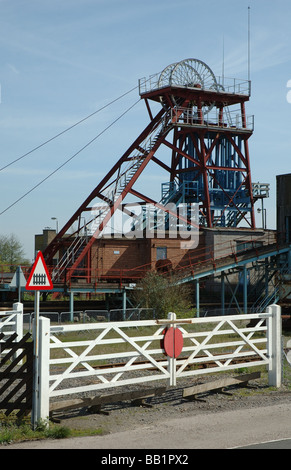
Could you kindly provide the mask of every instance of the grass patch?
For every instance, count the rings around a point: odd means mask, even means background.
[[[60,439],[68,437],[71,435],[71,430],[64,426],[49,425],[48,427],[44,429],[41,427],[33,430],[30,425],[25,423],[19,424],[10,424],[0,425],[0,444],[8,444],[13,442],[29,440],[42,439]]]
[[[50,423],[46,426],[45,423],[40,423],[34,431],[31,426],[30,420],[26,419],[20,420],[16,420],[13,415],[9,417],[0,416],[0,445],[5,445],[17,442],[45,439],[62,439],[70,437],[79,437],[93,435],[102,435],[103,433],[102,429],[88,429],[79,430],[71,429],[66,426]]]

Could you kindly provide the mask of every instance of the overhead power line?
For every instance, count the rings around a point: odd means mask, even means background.
[[[53,171],[34,186],[20,197],[0,213],[0,217],[2,215],[19,202],[32,192],[51,177],[72,160],[95,141],[104,133],[111,127],[127,113],[141,100],[139,99],[125,111],[110,124],[97,135],[92,139],[85,145]]]
[[[12,161],[1,168],[0,167],[0,172],[17,162],[28,156],[37,150],[51,142],[72,129],[87,120],[103,110],[116,102],[136,89],[139,86],[135,86],[135,87],[124,93],[117,98],[90,114],[64,130],[40,144],[34,148],[17,158]]]

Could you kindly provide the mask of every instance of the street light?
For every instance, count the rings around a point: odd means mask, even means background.
[[[51,220],[55,220],[56,222],[56,233],[58,233],[58,219],[55,217],[51,217]]]
[[[265,231],[266,229],[267,224],[266,217],[267,219],[266,209],[264,208],[258,208],[257,211],[259,213],[263,212],[262,213],[262,227]]]

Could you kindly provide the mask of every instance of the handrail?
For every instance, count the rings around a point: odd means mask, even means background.
[[[196,89],[201,91],[201,89],[210,91],[216,93],[222,94],[223,93],[243,95],[250,96],[251,92],[251,83],[249,80],[243,79],[216,76],[216,81],[218,85],[217,89],[208,87],[201,88],[195,87],[196,86],[191,87],[187,85],[178,85],[179,88]],[[139,80],[139,93],[140,95],[156,90],[165,88],[170,85],[163,84],[162,86],[159,85],[160,79],[160,73],[155,73],[157,74],[150,75],[149,78],[144,77]]]
[[[58,264],[52,272],[52,280],[54,281],[57,275],[60,275],[62,272],[66,267],[70,261],[71,257],[73,257],[77,250],[79,250],[82,246],[84,242],[84,238],[79,236],[77,237],[75,237],[75,238],[71,244],[65,252],[61,259],[60,259]]]
[[[222,119],[220,114],[220,110],[216,108],[211,110],[207,115],[201,118],[193,112],[192,108],[174,107],[176,108],[171,108],[171,118],[175,125],[184,126],[182,125],[198,127],[200,126],[207,127],[220,127],[226,129],[235,129],[253,131],[254,129],[254,115],[242,115],[240,112],[227,110],[227,111]]]
[[[267,250],[272,245],[277,246],[273,231],[269,235],[268,240],[264,239],[263,240],[269,242],[261,247],[256,246],[258,241],[262,242],[262,237],[254,237],[253,240],[248,240],[248,246],[252,248],[237,253],[236,246],[231,241],[223,242],[215,245],[215,254],[210,246],[197,248],[192,252],[185,252],[185,256],[182,261],[180,255],[171,258],[171,262],[175,268],[170,270],[173,274],[180,274],[190,270],[194,272],[212,263],[215,265],[220,262],[225,258],[231,256],[235,258],[249,253],[254,249],[258,255],[263,250]],[[98,283],[102,281],[118,280],[120,284],[124,283],[127,279],[137,280],[141,280],[147,272],[155,268],[156,260],[152,262],[137,266],[133,268],[123,269],[111,269],[106,272],[100,269],[83,267],[84,268],[75,268],[73,277],[76,279],[90,279],[91,283]],[[31,267],[24,266],[23,269],[26,278]],[[242,241],[246,241],[245,237],[236,238],[236,242]],[[55,266],[49,266],[50,273],[57,269]],[[68,272],[69,268],[63,268],[63,272]],[[169,275],[169,272],[164,272],[163,275]],[[8,273],[2,270],[2,275]],[[166,264],[164,267],[167,268]]]
[[[257,245],[258,241],[262,241],[261,237],[257,237],[248,242],[248,249],[237,252],[236,245],[231,241],[223,242],[216,245],[215,253],[210,246],[206,249],[205,247],[196,249],[191,253],[187,252],[187,257],[182,260],[180,255],[176,257],[172,257],[168,265],[165,261],[163,267],[166,271],[159,273],[165,276],[174,275],[181,277],[182,273],[189,275],[189,270],[194,273],[199,272],[211,264],[215,267],[224,260],[231,258],[237,261],[238,256],[241,257],[255,252],[256,255],[263,251],[268,250],[272,245],[277,247],[276,240],[272,237],[272,243],[267,244],[260,247]],[[90,283],[98,285],[101,282],[116,282],[121,285],[127,282],[134,281],[138,281],[142,279],[148,271],[155,269],[156,261],[132,268],[118,269],[114,268],[108,269],[105,273],[102,269],[96,268],[75,268],[73,273],[70,272],[70,268],[67,268],[68,278],[72,277],[75,281],[79,279],[90,279]],[[247,241],[243,237],[236,240],[236,242]],[[177,262],[174,268],[171,266]],[[167,271],[167,265],[169,270]]]

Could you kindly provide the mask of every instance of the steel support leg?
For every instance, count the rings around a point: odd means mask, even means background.
[[[269,262],[267,257],[265,260],[265,296],[268,297],[269,291],[269,285],[268,287],[269,281]]]
[[[123,317],[123,321],[127,320],[126,319],[126,290],[124,289],[122,293],[122,303]]]
[[[244,265],[243,270],[243,307],[244,313],[247,313],[247,294],[248,296],[247,289],[247,270],[246,265]]]
[[[69,301],[70,309],[70,321],[73,322],[74,320],[73,316],[74,308],[74,293],[72,292],[70,292],[70,303]]]
[[[200,288],[199,284],[199,280],[197,279],[195,280],[196,292],[196,309],[197,313],[196,314],[198,318],[200,315],[200,293],[199,288]]]
[[[225,315],[225,276],[223,271],[221,274],[221,303],[222,315]]]

